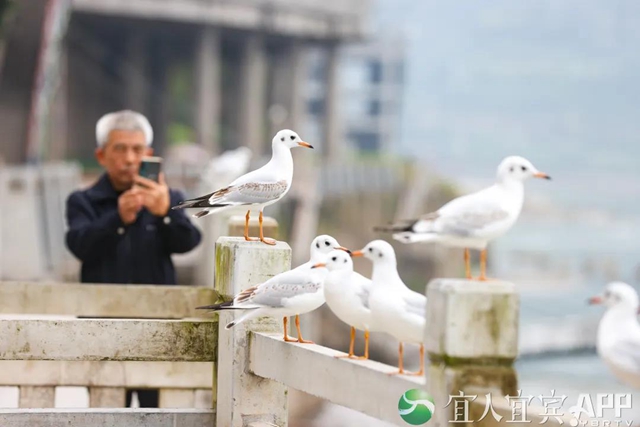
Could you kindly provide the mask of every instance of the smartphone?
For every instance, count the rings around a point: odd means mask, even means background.
[[[150,156],[143,158],[139,170],[139,175],[146,178],[154,181],[159,182],[159,175],[161,171],[162,161],[162,157],[154,157]]]

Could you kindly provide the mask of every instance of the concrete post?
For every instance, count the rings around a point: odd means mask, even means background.
[[[220,151],[219,142],[220,105],[221,93],[221,46],[219,33],[216,29],[209,27],[204,27],[201,31],[196,57],[197,105],[197,122],[198,142],[205,147],[214,155]]]
[[[265,423],[282,427],[287,425],[287,387],[279,383],[255,376],[249,372],[249,344],[251,331],[272,332],[282,332],[281,319],[267,318],[255,320],[239,324],[229,330],[225,330],[225,325],[241,314],[232,312],[221,312],[219,316],[219,348],[217,364],[217,425],[223,427],[242,427],[256,423]],[[216,289],[225,300],[229,300],[240,291],[263,282],[276,274],[290,269],[291,259],[291,250],[286,242],[278,242],[274,247],[258,242],[246,242],[243,238],[233,237],[222,237],[217,241],[216,254]]]
[[[429,393],[434,397],[436,410],[430,425],[443,427],[452,421],[463,422],[464,402],[449,401],[451,396],[461,393],[474,395],[492,393],[517,396],[517,377],[513,364],[517,356],[518,344],[519,297],[513,284],[499,281],[480,282],[458,279],[437,279],[428,284],[427,291],[427,315],[425,345],[429,360],[426,383]]]
[[[326,87],[325,110],[325,149],[324,154],[326,158],[335,159],[340,155],[340,138],[341,140],[339,117],[339,64],[338,45],[332,42],[327,49],[327,66]]]
[[[243,51],[241,70],[241,92],[239,132],[241,136],[242,144],[248,146],[256,156],[260,156],[265,150],[267,140],[265,140],[266,93],[267,69],[267,62],[264,41],[258,34],[252,34],[247,37]]]

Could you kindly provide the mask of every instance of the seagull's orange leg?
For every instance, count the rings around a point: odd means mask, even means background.
[[[259,239],[249,237],[249,230],[250,210],[248,210],[245,217],[245,224],[244,233],[244,237],[246,241],[256,241]]]
[[[300,328],[300,324],[299,315],[296,315],[295,318],[295,322],[298,335],[298,339],[297,342],[307,344],[314,344],[314,342],[312,341],[304,340],[302,337],[302,336]]]
[[[275,245],[276,243],[277,242],[273,239],[265,238],[263,234],[263,212],[261,209],[259,216],[259,240],[264,243],[271,245]]]
[[[478,280],[483,281],[484,281],[488,280],[486,276],[486,264],[487,250],[485,249],[480,252],[480,275],[478,279]]]
[[[283,317],[284,331],[284,335],[283,340],[286,342],[297,342],[297,340],[288,336],[288,317]]]
[[[360,360],[368,360],[369,358],[369,331],[367,330],[364,331],[365,347],[364,356],[361,356],[357,358]]]
[[[349,351],[348,355],[344,355],[334,356],[337,358],[353,358],[354,356],[354,351],[355,337],[356,331],[354,327],[351,327],[350,338],[350,342]]]
[[[395,372],[389,374],[391,375],[401,375],[405,373],[404,371],[403,364],[403,343],[399,341],[399,346],[398,351],[399,355],[398,366],[398,372]]]
[[[420,368],[418,372],[413,373],[409,373],[406,375],[417,376],[423,376],[424,374],[425,365],[424,354],[425,353],[424,348],[424,344],[420,344]]]
[[[467,279],[472,279],[471,271],[470,256],[470,252],[468,248],[465,248],[464,253],[465,266],[466,276]]]

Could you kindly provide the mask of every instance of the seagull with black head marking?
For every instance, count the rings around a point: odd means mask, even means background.
[[[358,273],[354,271],[351,257],[347,252],[336,250],[328,254],[325,262],[315,264],[312,268],[326,268],[329,272],[324,281],[324,293],[327,305],[338,318],[351,327],[349,352],[347,356],[336,356],[360,359],[369,359],[369,333],[376,330],[376,322],[369,305],[369,297],[372,287],[372,281]],[[354,354],[354,348],[356,333],[356,329],[364,331],[365,345],[364,356],[358,358]]]
[[[464,248],[466,277],[471,280],[470,248],[481,251],[480,262],[481,273],[478,280],[486,280],[486,247],[490,241],[505,234],[516,222],[522,209],[524,198],[524,181],[532,177],[550,180],[548,175],[540,171],[527,159],[517,156],[511,156],[504,159],[499,165],[495,184],[478,192],[454,199],[436,211],[415,219],[375,228],[378,231],[388,231],[395,232],[393,238],[403,243],[430,242],[440,243],[446,246]]]
[[[303,339],[300,329],[299,315],[313,311],[325,303],[323,284],[328,272],[324,269],[312,268],[316,264],[324,262],[327,254],[332,251],[337,249],[348,252],[346,248],[340,246],[336,239],[327,235],[320,235],[313,240],[310,247],[310,260],[294,269],[281,273],[262,283],[244,290],[235,296],[231,301],[220,304],[198,307],[200,309],[215,311],[226,310],[238,310],[247,311],[244,315],[226,325],[227,330],[238,324],[251,319],[265,316],[282,317],[284,328],[284,342],[313,343]],[[288,337],[288,316],[295,316],[295,322],[298,335],[297,340]]]
[[[265,165],[236,179],[228,186],[197,198],[186,200],[175,206],[171,209],[200,208],[203,209],[192,216],[198,218],[228,210],[235,210],[246,209],[244,236],[245,240],[258,240],[271,245],[276,244],[274,240],[265,238],[263,234],[263,211],[265,207],[275,203],[285,196],[291,187],[293,175],[293,160],[290,149],[300,146],[310,148],[314,148],[308,143],[303,141],[296,132],[286,129],[278,132],[272,140],[272,156],[269,162]],[[248,235],[251,210],[259,210],[259,238],[253,238]]]
[[[361,250],[352,252],[352,257],[363,256],[373,262],[372,286],[369,296],[369,306],[378,328],[399,340],[399,353],[398,374],[404,374],[403,361],[404,343],[406,342],[420,345],[420,368],[418,372],[406,374],[420,376],[424,374],[424,339],[426,320],[426,306],[427,300],[425,296],[408,288],[404,283],[398,273],[396,257],[394,249],[388,242],[381,240],[376,240],[371,242]]]

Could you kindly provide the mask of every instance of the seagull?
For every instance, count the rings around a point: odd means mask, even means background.
[[[436,242],[447,246],[465,248],[464,256],[467,279],[471,279],[470,248],[480,251],[480,264],[481,272],[479,280],[486,281],[486,247],[490,241],[505,234],[514,224],[518,218],[522,208],[524,196],[524,181],[532,177],[550,180],[550,176],[541,172],[527,159],[517,156],[509,156],[502,161],[497,170],[497,179],[495,184],[478,192],[456,198],[434,212],[426,214],[417,219],[375,228],[376,231],[394,231],[393,238],[403,243]]]
[[[425,296],[409,289],[403,282],[398,273],[395,251],[388,242],[381,240],[375,240],[366,245],[362,250],[351,252],[353,257],[364,256],[373,262],[372,286],[369,298],[369,304],[371,312],[380,330],[389,334],[399,340],[399,353],[398,374],[404,374],[403,363],[403,343],[408,342],[420,345],[420,371],[407,374],[419,376],[424,375],[424,339],[426,319],[426,304],[427,300]]]
[[[325,260],[326,254],[337,249],[348,252],[346,248],[340,246],[336,239],[327,235],[320,235],[313,240],[310,249],[310,260],[294,269],[281,273],[262,283],[244,290],[235,296],[232,301],[208,306],[196,307],[199,309],[215,311],[224,310],[248,310],[245,314],[238,319],[227,324],[225,328],[229,329],[238,324],[251,319],[264,316],[283,317],[284,333],[284,342],[314,343],[301,338],[299,315],[313,311],[324,304],[325,299],[322,285],[328,272],[326,269],[313,269],[312,266]],[[288,316],[294,316],[298,335],[298,340],[288,337]]]
[[[608,307],[599,324],[597,338],[597,352],[619,381],[640,390],[640,325],[637,319],[639,304],[638,294],[634,288],[624,282],[612,282],[606,286],[604,295],[594,297],[589,300],[589,304],[603,304]]]
[[[226,210],[247,208],[245,219],[244,239],[248,241],[259,240],[264,243],[274,245],[276,240],[270,239],[265,239],[263,233],[263,211],[265,207],[275,203],[285,196],[291,186],[293,174],[293,160],[290,149],[300,146],[310,148],[314,148],[309,143],[302,141],[298,134],[291,130],[286,129],[278,132],[272,140],[272,156],[270,161],[265,165],[236,179],[229,185],[213,192],[193,199],[185,200],[171,209],[198,208],[205,208],[192,216],[199,218]],[[259,209],[259,238],[252,238],[248,236],[250,214],[252,209]]]
[[[372,285],[372,281],[353,270],[353,261],[347,252],[336,250],[329,253],[325,262],[316,264],[312,268],[326,267],[329,272],[324,281],[324,292],[326,303],[336,316],[351,327],[349,352],[347,356],[338,356],[365,360],[369,358],[369,333],[374,325],[374,318],[369,306],[369,296]],[[354,348],[356,329],[364,331],[365,345],[364,356],[360,357],[354,356]]]

